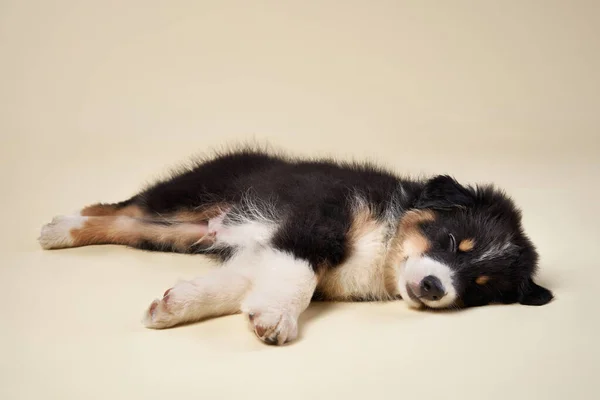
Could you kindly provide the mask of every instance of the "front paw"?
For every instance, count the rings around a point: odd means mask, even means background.
[[[144,314],[143,323],[147,328],[158,329],[168,328],[186,322],[194,318],[195,307],[194,300],[196,295],[194,291],[195,287],[187,281],[183,281],[166,291],[161,299],[157,299],[152,302]]]
[[[298,327],[297,318],[288,312],[282,311],[282,312],[271,310],[264,311],[258,310],[249,310],[247,313],[252,329],[258,338],[268,344],[282,345],[296,339],[298,332]]]
[[[144,315],[143,323],[147,328],[158,329],[168,328],[177,324],[178,320],[173,311],[173,304],[171,300],[170,291],[173,289],[168,289],[164,294],[162,299],[155,299],[149,306]]]

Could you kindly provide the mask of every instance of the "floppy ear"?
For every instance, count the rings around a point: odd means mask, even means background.
[[[440,175],[428,180],[414,207],[422,209],[424,208],[441,209],[449,209],[457,207],[465,207],[471,205],[474,201],[474,196],[468,189],[460,185],[456,180],[449,176],[445,175]]]
[[[525,305],[539,306],[544,305],[550,302],[554,297],[551,291],[543,287],[538,285],[529,277],[527,281],[523,286],[520,291],[519,298],[519,303]]]

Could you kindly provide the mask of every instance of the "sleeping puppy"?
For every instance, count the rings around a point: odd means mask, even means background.
[[[505,194],[491,186],[464,187],[449,176],[441,175],[422,180],[405,179],[374,165],[320,160],[298,159],[248,148],[218,154],[149,187],[127,200],[116,204],[97,204],[84,208],[76,215],[58,217],[42,228],[40,242],[44,250],[103,244],[125,245],[140,249],[209,255],[219,261],[221,266],[205,276],[177,284],[151,303],[145,314],[144,323],[149,328],[166,328],[207,318],[242,312],[246,314],[256,335],[266,343],[280,345],[296,339],[298,331],[298,318],[313,299],[336,301],[383,301],[401,298],[411,307],[428,309],[461,308],[487,305],[492,303],[542,305],[552,301],[553,293],[533,282],[538,256],[535,248],[522,229],[520,212]]]

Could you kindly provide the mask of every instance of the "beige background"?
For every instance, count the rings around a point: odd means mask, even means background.
[[[600,1],[87,1],[1,0],[0,5],[1,266],[0,337],[0,399],[62,399],[269,398],[598,399],[598,266],[600,101]],[[204,274],[210,267],[203,258],[143,252],[110,246],[43,253],[36,243],[39,228],[57,214],[68,213],[92,202],[122,200],[149,180],[197,152],[252,138],[301,154],[325,154],[378,160],[404,173],[451,173],[464,182],[495,182],[506,189],[525,210],[525,226],[542,254],[539,282],[554,290],[558,300],[545,307],[499,306],[443,315],[409,311],[402,302],[383,304],[333,304],[311,307],[302,320],[302,337],[296,344],[281,348],[264,346],[250,334],[241,315],[165,331],[146,331],[139,322],[146,305],[177,280]]]

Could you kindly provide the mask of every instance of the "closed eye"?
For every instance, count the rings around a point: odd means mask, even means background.
[[[457,243],[455,238],[454,235],[450,233],[449,236],[450,242],[450,246],[449,250],[454,253],[457,251]]]

